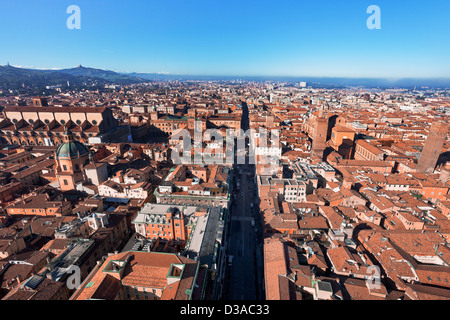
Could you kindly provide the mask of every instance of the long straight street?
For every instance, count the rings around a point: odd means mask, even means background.
[[[261,250],[262,246],[260,239],[261,228],[259,223],[256,185],[254,179],[255,165],[247,164],[235,164],[234,193],[232,197],[231,212],[231,219],[230,240],[228,253],[230,262],[228,267],[227,288],[225,296],[225,300],[255,300],[264,298],[263,283],[264,278],[263,274]],[[249,125],[248,120],[248,112],[247,107],[244,103],[243,109],[242,130],[247,130]]]

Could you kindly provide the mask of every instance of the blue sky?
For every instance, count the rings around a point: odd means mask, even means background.
[[[450,77],[450,0],[421,1],[411,0],[368,1],[362,0],[316,1],[290,0],[267,1],[263,0],[162,0],[128,1],[96,0],[0,0],[0,64],[39,68],[65,68],[80,65],[124,72],[166,72],[174,74],[205,75],[241,75],[344,77]],[[66,27],[67,7],[74,4],[81,8],[81,30],[70,30]],[[365,12],[370,5],[378,5],[381,9],[381,30],[370,30],[365,26],[369,15]]]

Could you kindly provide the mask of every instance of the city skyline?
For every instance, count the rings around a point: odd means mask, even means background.
[[[386,1],[346,1],[338,4],[283,1],[274,5],[267,1],[223,4],[201,1],[169,3],[160,3],[136,1],[135,5],[103,1],[92,3],[81,1],[73,3],[67,1],[36,3],[24,1],[20,3],[5,3],[0,13],[0,27],[6,31],[3,41],[5,46],[0,54],[0,61],[16,66],[37,69],[62,69],[81,64],[123,73],[164,73],[184,75],[235,76],[256,76],[372,78],[445,78],[450,74],[448,59],[450,26],[444,16],[450,5],[446,3],[431,3],[425,7],[417,1],[399,1],[394,4]],[[370,15],[365,11],[373,3],[381,8],[381,30],[369,30],[365,23]],[[81,29],[69,30],[66,25],[68,17],[67,8],[73,4],[80,7]]]

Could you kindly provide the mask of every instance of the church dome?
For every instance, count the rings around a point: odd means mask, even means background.
[[[70,132],[66,132],[66,141],[59,146],[56,151],[56,157],[59,158],[72,158],[80,156],[80,157],[89,154],[89,150],[86,146],[79,142],[72,139]]]
[[[71,158],[81,156],[83,156],[89,153],[89,150],[81,143],[77,141],[70,141],[72,142],[67,142],[63,143],[57,148],[56,155],[59,158]]]

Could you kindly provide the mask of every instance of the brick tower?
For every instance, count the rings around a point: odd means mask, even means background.
[[[441,150],[446,138],[448,131],[448,124],[441,122],[433,123],[431,127],[423,149],[419,159],[417,167],[417,171],[422,173],[433,172],[437,163]]]
[[[313,121],[312,149],[311,152],[314,155],[322,159],[323,159],[323,154],[326,147],[326,143],[328,128],[328,118],[324,115],[324,111],[322,107],[321,107],[317,116]]]

